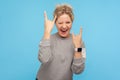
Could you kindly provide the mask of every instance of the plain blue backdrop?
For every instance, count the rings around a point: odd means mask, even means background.
[[[72,31],[76,33],[76,34],[79,33],[80,26],[84,27],[83,28],[83,39],[86,45],[87,53],[86,66],[85,70],[82,74],[78,75],[74,75],[74,80],[120,80],[120,26],[120,0],[0,0],[0,80],[34,80],[36,76],[38,70],[40,66],[40,63],[37,58],[38,54],[38,46],[39,42],[43,35],[44,27],[44,18],[43,13],[45,9],[47,13],[50,20],[54,16],[52,16],[54,8],[55,8],[56,4],[67,3],[73,6],[75,19],[73,25],[71,32]],[[58,30],[54,27],[52,33],[54,33]]]

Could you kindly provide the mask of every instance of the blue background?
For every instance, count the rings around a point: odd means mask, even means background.
[[[79,33],[79,29],[81,25],[83,28],[83,39],[86,45],[87,53],[86,66],[85,70],[82,74],[78,75],[74,75],[74,80],[120,80],[120,48],[120,1],[118,0],[50,0],[18,0],[0,0],[0,80],[34,80],[35,78],[40,65],[40,63],[37,58],[38,54],[38,46],[39,42],[43,35],[44,27],[44,18],[43,13],[46,9],[49,19],[53,19],[52,18],[53,11],[56,5],[56,4],[63,3],[68,3],[72,5],[73,6],[75,18],[72,29],[76,34]],[[52,33],[54,33],[58,30],[54,27]]]

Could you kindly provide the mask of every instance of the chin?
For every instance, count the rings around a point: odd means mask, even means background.
[[[59,35],[63,38],[67,38],[69,36],[63,35]]]
[[[60,37],[65,38],[69,37],[69,34],[60,34],[59,32]]]

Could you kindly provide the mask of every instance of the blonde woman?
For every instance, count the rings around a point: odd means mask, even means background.
[[[73,80],[72,75],[73,77],[73,73],[77,74],[81,73],[84,69],[85,65],[85,57],[86,59],[85,52],[85,48],[84,44],[82,40],[82,28],[80,29],[80,33],[78,35],[70,34],[70,32],[74,18],[73,11],[71,6],[66,4],[61,4],[63,5],[58,5],[55,9],[54,14],[54,18],[53,20],[49,20],[45,11],[44,16],[44,20],[45,18],[44,27],[44,35],[42,40],[40,41],[39,48],[38,58],[42,64],[41,65],[37,75],[37,79],[35,80]],[[54,24],[56,25],[58,32],[54,34],[51,35],[51,32],[53,28]]]

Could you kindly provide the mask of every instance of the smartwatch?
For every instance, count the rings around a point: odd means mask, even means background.
[[[78,52],[82,52],[82,48],[75,48],[75,51]]]

